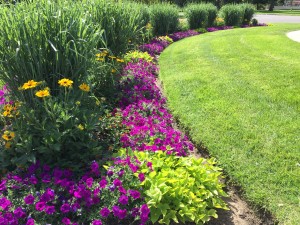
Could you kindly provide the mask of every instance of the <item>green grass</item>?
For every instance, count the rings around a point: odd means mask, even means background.
[[[292,15],[296,16],[300,16],[300,10],[276,10],[272,11],[264,10],[260,10],[256,11],[256,14],[265,14],[280,15],[288,15],[292,16]]]
[[[283,225],[300,225],[300,90],[300,44],[291,40],[286,37],[286,32],[300,29],[299,25],[285,25],[229,30],[205,34],[189,38],[173,44],[164,51],[159,59],[160,75],[170,108],[174,115],[190,131],[190,135],[195,144],[207,147],[211,155],[217,158],[219,163],[234,181],[241,185],[248,200],[257,205],[267,208]]]

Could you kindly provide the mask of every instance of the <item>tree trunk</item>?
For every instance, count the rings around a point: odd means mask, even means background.
[[[273,11],[275,4],[275,0],[271,0],[270,2],[269,11]]]

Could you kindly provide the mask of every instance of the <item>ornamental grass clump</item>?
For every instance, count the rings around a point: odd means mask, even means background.
[[[226,26],[239,26],[242,24],[244,15],[244,10],[237,4],[225,4],[220,10],[220,14],[221,16],[224,20]]]
[[[94,55],[96,52],[96,46],[106,46],[104,39],[104,32],[100,25],[93,22],[93,18],[81,2],[60,1],[49,1],[44,0],[31,2],[23,1],[15,5],[6,6],[1,4],[0,7],[0,79],[7,84],[13,94],[12,97],[16,100],[24,97],[22,93],[18,91],[19,86],[30,80],[46,81],[53,94],[58,88],[57,79],[64,75],[73,80],[87,80],[90,75],[94,73],[95,65]],[[31,102],[30,96],[27,96],[26,102]],[[96,79],[101,79],[99,74]]]
[[[162,3],[158,4],[155,4],[151,6],[150,5],[151,19],[151,24],[153,27],[153,34],[156,36],[164,35],[172,33],[178,30],[179,24],[178,7],[174,5],[167,3]]]
[[[205,4],[188,4],[185,8],[185,14],[187,18],[188,24],[189,22],[189,28],[192,29],[203,28],[207,26],[208,22],[208,12],[206,8]]]
[[[245,25],[250,25],[252,19],[255,12],[255,7],[251,4],[244,3],[239,5],[242,9],[244,11],[243,15],[242,24]]]

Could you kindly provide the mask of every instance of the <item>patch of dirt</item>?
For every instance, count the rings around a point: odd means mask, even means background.
[[[264,215],[261,213],[256,212],[250,208],[248,204],[243,200],[240,198],[238,192],[233,188],[229,187],[228,189],[227,192],[229,196],[230,197],[224,198],[224,199],[230,209],[231,210],[222,210],[218,211],[218,214],[219,218],[211,220],[207,225],[273,225],[275,224],[272,219],[269,215]]]

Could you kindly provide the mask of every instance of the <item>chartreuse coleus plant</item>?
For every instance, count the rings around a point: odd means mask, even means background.
[[[223,189],[223,185],[219,181],[222,175],[221,169],[215,166],[215,159],[196,158],[192,156],[184,157],[169,155],[165,152],[161,151],[154,152],[140,152],[136,151],[131,154],[141,163],[139,171],[135,174],[139,176],[142,172],[145,176],[145,180],[140,184],[143,188],[143,193],[148,206],[151,212],[150,217],[153,223],[158,222],[162,224],[170,224],[171,221],[177,222],[194,222],[201,225],[210,220],[211,217],[217,218],[216,209],[228,209],[225,202],[222,200],[222,196],[227,196]]]
[[[125,54],[124,59],[124,60],[126,63],[131,62],[137,62],[141,59],[145,60],[143,61],[152,62],[153,60],[153,58],[149,53],[135,50],[136,51],[131,51]]]

